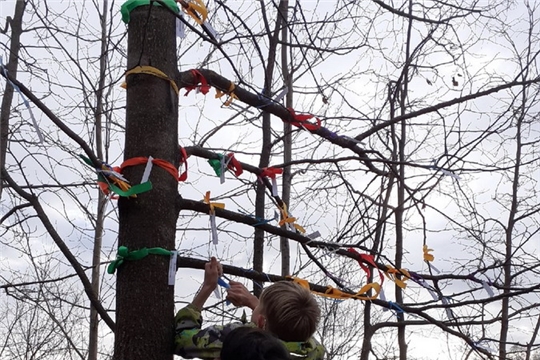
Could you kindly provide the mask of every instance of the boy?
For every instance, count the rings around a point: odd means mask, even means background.
[[[188,358],[214,359],[219,357],[224,337],[234,329],[243,326],[257,327],[267,330],[282,341],[289,352],[296,357],[308,360],[322,360],[324,353],[324,348],[312,338],[319,320],[320,312],[318,305],[309,291],[291,282],[284,281],[273,284],[263,291],[260,300],[249,292],[241,283],[231,281],[227,299],[236,306],[248,306],[253,310],[252,322],[247,324],[235,323],[201,329],[202,323],[201,309],[206,301],[216,288],[219,277],[222,273],[222,267],[214,257],[206,264],[203,285],[190,304],[177,312],[175,319],[176,328],[175,343],[175,354]]]

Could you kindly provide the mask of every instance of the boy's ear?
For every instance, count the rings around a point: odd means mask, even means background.
[[[261,329],[265,329],[266,325],[266,319],[263,315],[259,314],[257,317],[256,322],[257,327]]]

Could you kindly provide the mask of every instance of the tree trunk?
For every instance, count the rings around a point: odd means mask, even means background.
[[[292,75],[289,71],[288,54],[288,28],[287,24],[288,20],[288,0],[281,0],[278,11],[280,12],[283,19],[283,26],[281,32],[282,45],[281,47],[282,69],[282,73],[285,85],[288,90],[285,100],[285,106],[292,108],[293,103]],[[281,275],[285,276],[290,275],[290,248],[288,239],[282,236],[280,239],[281,265]],[[292,159],[292,125],[284,121],[283,126],[284,135],[283,139],[284,153],[284,163],[289,163]],[[291,173],[291,166],[287,166],[283,168],[282,189],[282,201],[288,205],[290,204],[291,182],[292,178]]]
[[[141,260],[123,262],[117,273],[116,319],[117,327],[114,360],[173,360],[173,335],[174,288],[168,285],[169,256],[149,255]],[[178,168],[178,99],[169,82],[159,77],[146,74],[132,74],[127,77],[127,103],[126,112],[125,159],[150,156],[168,161]],[[133,198],[120,198],[119,203],[119,245],[128,247],[129,251],[145,248],[158,247],[173,251],[175,244],[175,226],[178,214],[177,201],[177,179],[160,167],[154,166],[150,176],[154,188]],[[128,51],[127,68],[132,69],[139,65],[153,66],[174,79],[177,69],[175,26],[176,19],[165,7],[148,5],[136,7],[132,12],[128,30]],[[145,165],[125,168],[124,175],[134,184],[139,184]]]
[[[107,66],[107,58],[106,54],[108,41],[107,36],[107,19],[108,1],[104,0],[102,5],[101,28],[101,45],[100,74],[98,88],[96,92],[95,123],[96,132],[95,141],[96,152],[99,159],[104,159],[102,148],[103,147],[102,134],[103,112],[103,90],[105,85],[105,81]],[[100,270],[102,242],[104,227],[106,205],[108,200],[104,195],[100,189],[98,189],[98,199],[92,261],[92,273],[91,278],[93,291],[99,298],[100,290]],[[97,311],[91,304],[90,311],[90,318],[88,350],[88,360],[98,360],[99,325],[99,319]]]
[[[6,21],[6,33],[8,30],[8,23],[11,28],[10,50],[7,64],[6,65],[7,71],[16,79],[17,73],[20,45],[20,37],[22,33],[22,22],[25,6],[25,1],[20,0],[16,2],[14,17],[12,20],[9,16]],[[14,93],[14,89],[10,82],[8,81],[4,92],[0,112],[0,170],[5,167],[9,129],[9,123],[11,112],[11,107]],[[0,175],[0,199],[2,194],[2,184],[3,182]]]

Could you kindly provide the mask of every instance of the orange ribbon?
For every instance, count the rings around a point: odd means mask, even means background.
[[[360,300],[373,300],[377,298],[381,290],[380,284],[376,283],[370,283],[363,286],[358,292],[354,294],[346,293],[338,289],[331,286],[327,286],[327,289],[324,293],[316,291],[311,290],[308,281],[294,277],[287,277],[304,288],[305,288],[318,295],[325,297],[336,299],[350,299],[352,298]],[[375,290],[375,294],[371,296],[364,295],[371,290]]]
[[[282,218],[279,222],[279,226],[283,226],[285,224],[290,224],[297,230],[301,233],[303,234],[306,232],[304,228],[298,224],[294,223],[296,222],[296,218],[292,217],[289,217],[287,210],[287,206],[283,201],[283,205],[280,209],[281,214]]]
[[[225,204],[216,202],[211,202],[210,199],[210,191],[207,191],[203,199],[204,203],[208,204],[209,206],[209,214],[211,215],[215,214],[215,208],[225,209]]]
[[[230,85],[229,89],[226,93],[216,88],[216,93],[215,98],[220,98],[225,94],[229,95],[228,96],[227,100],[224,102],[224,106],[230,106],[233,100],[234,99],[238,100],[239,99],[237,96],[234,92],[235,88],[235,84],[231,82]]]
[[[184,1],[180,1],[176,0],[182,5],[182,9],[190,16],[201,26],[206,20],[207,16],[207,10],[202,0]]]
[[[165,160],[161,159],[152,159],[152,163],[162,168],[171,174],[177,181],[181,181],[178,175],[178,170],[170,163]],[[146,164],[148,161],[148,157],[134,157],[123,162],[120,167],[120,170],[122,170],[126,167]]]
[[[314,115],[308,114],[296,114],[293,108],[287,108],[289,111],[293,119],[293,120],[289,122],[294,126],[303,128],[309,131],[316,131],[320,129],[321,127],[321,120],[318,118],[316,118],[316,124],[313,124],[306,121],[314,117]]]
[[[432,249],[428,248],[428,246],[427,245],[423,245],[423,255],[424,261],[429,262],[433,261],[434,259],[434,255],[430,254],[431,251],[435,251]]]
[[[408,271],[404,269],[396,269],[389,265],[386,265],[387,269],[385,273],[390,280],[394,281],[397,286],[403,289],[407,288],[406,287],[405,281],[407,281],[411,277]],[[404,280],[402,280],[397,276],[402,276]]]

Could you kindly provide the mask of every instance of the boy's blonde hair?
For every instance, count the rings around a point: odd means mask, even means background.
[[[306,341],[312,336],[316,329],[319,321],[320,313],[319,306],[310,291],[292,282],[286,281],[282,281],[271,285],[262,292],[260,299],[261,313],[267,318],[266,329],[274,334],[283,341],[290,342],[296,341],[301,342]]]

